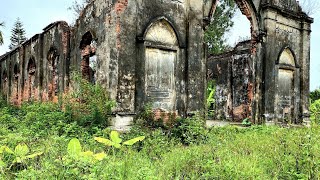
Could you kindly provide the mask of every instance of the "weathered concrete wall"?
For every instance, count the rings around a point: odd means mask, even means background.
[[[197,1],[199,0],[179,1],[165,0],[161,1],[95,0],[85,8],[71,30],[66,23],[60,22],[54,23],[45,28],[43,33],[37,35],[16,49],[1,58],[1,69],[10,69],[8,80],[1,84],[5,87],[12,88],[14,93],[3,88],[4,92],[18,104],[22,101],[33,100],[46,100],[57,101],[57,95],[72,87],[72,81],[69,86],[70,76],[70,71],[75,70],[80,71],[84,78],[102,85],[110,92],[110,97],[117,102],[113,112],[118,116],[131,118],[150,102],[154,108],[176,113],[182,116],[204,110],[206,79],[206,65],[205,46],[203,38],[205,25],[203,19],[209,19],[213,14],[213,6],[217,3],[213,0]],[[9,62],[19,62],[18,72],[21,72],[17,79],[13,78]],[[94,69],[90,64],[93,57],[96,63]],[[18,86],[12,86],[15,82]]]
[[[253,80],[252,78],[254,70],[253,64],[251,56],[251,45],[250,41],[245,41],[247,42],[242,42],[237,45],[234,50],[223,54],[212,56],[208,58],[208,72],[212,72],[212,74],[208,76],[209,80],[213,79],[216,83],[215,104],[214,110],[215,112],[215,119],[220,120],[227,120],[231,121],[240,122],[244,119],[247,118],[251,119],[253,114],[252,110],[253,94]]]
[[[101,2],[97,0],[88,6],[78,20],[72,33],[71,52],[71,64],[75,64],[78,70],[82,61],[81,52],[79,46],[81,39],[86,32],[90,32],[97,43],[96,51],[97,57],[97,82],[105,86],[110,92],[112,99],[116,99],[117,107],[113,112],[123,114],[134,114],[147,104],[151,100],[147,95],[148,88],[146,86],[147,70],[146,53],[149,48],[162,50],[159,56],[165,53],[173,52],[175,54],[173,68],[174,77],[172,110],[178,111],[180,115],[186,115],[187,112],[192,112],[204,107],[205,71],[205,54],[203,40],[203,22],[204,14],[202,10],[204,7],[204,3],[197,1],[173,1],[167,0],[155,3],[154,1],[105,1]],[[151,26],[160,21],[166,21],[173,30],[177,40],[177,44],[172,46],[162,42],[150,42],[146,38],[147,32]]]
[[[217,93],[217,116],[231,116],[233,121],[238,121],[246,117],[250,118],[255,123],[269,122],[280,123],[300,123],[308,120],[309,105],[307,96],[309,92],[310,32],[310,25],[313,20],[303,13],[297,2],[294,0],[283,1],[279,0],[264,0],[259,5],[258,1],[236,1],[243,14],[248,18],[251,23],[251,53],[247,53],[239,55],[236,50],[223,55],[216,56],[209,59],[209,64],[214,63],[222,68],[217,70],[230,73],[231,78],[225,75],[218,76]],[[214,67],[208,67],[212,70],[217,71]]]
[[[42,58],[43,60],[41,66],[41,70],[44,72],[41,72],[42,90],[42,100],[46,101],[49,100],[57,102],[59,93],[63,93],[68,87],[69,80],[70,52],[69,53],[70,47],[70,29],[67,23],[63,22],[58,22],[51,24],[44,29],[45,33],[43,35],[42,54],[43,52]]]
[[[41,101],[41,100],[45,101],[50,100],[57,101],[58,92],[63,92],[68,85],[68,81],[69,51],[69,41],[70,37],[69,32],[69,26],[64,22],[57,22],[51,24],[44,29],[43,33],[34,36],[12,51],[2,56],[0,61],[1,65],[1,72],[7,72],[7,81],[1,81],[2,91],[7,99],[13,103],[19,105],[23,101],[28,101],[32,100]],[[53,69],[48,67],[48,54],[50,51],[50,47],[56,53],[55,62],[55,73],[52,73]],[[52,78],[54,74],[55,78]]]
[[[74,26],[70,28],[65,22],[58,22],[48,25],[41,34],[36,35],[14,50],[0,57],[1,90],[6,98],[16,104],[29,100],[57,101],[58,94],[73,88],[70,79],[70,72],[74,70],[81,72],[82,76],[91,82],[102,84],[110,93],[110,98],[116,101],[116,106],[113,111],[116,118],[124,120],[132,119],[143,107],[149,103],[156,109],[184,116],[191,115],[198,111],[202,112],[205,110],[207,58],[204,40],[204,31],[209,22],[213,20],[214,14],[217,4],[217,0],[160,0],[137,0],[133,1],[123,0],[95,0],[84,9]],[[307,120],[308,114],[310,35],[310,25],[313,21],[303,13],[295,0],[284,1],[280,0],[235,0],[241,11],[251,23],[251,40],[248,46],[239,46],[232,52],[215,60],[214,65],[210,68],[218,80],[219,88],[217,92],[217,99],[222,109],[217,110],[219,118],[228,118],[238,121],[248,117],[255,123],[262,123],[266,121],[276,122],[286,118],[297,123],[303,119]],[[292,83],[281,86],[286,79],[292,79]],[[294,99],[287,96],[291,93],[295,94]],[[286,64],[290,59],[294,59],[293,63]]]
[[[301,123],[302,120],[308,120],[309,104],[308,105],[309,84],[310,48],[310,36],[312,19],[303,13],[297,3],[293,0],[287,1],[282,1],[274,0],[267,6],[263,6],[264,11],[261,15],[264,20],[264,30],[267,34],[264,42],[265,54],[264,63],[265,85],[264,94],[265,112],[264,114],[266,121],[271,121],[278,122],[289,121],[293,123]],[[294,62],[291,64],[286,64],[282,63],[280,57],[285,50],[289,50],[293,56],[291,59]],[[287,79],[292,82],[286,87],[281,84],[283,78]],[[280,72],[286,70],[291,72],[292,79],[289,79],[290,73],[284,74]],[[287,93],[284,94],[284,88],[287,88]]]

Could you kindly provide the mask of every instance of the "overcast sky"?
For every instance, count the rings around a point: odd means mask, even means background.
[[[67,9],[72,5],[73,0],[7,0],[2,2],[0,8],[0,22],[5,21],[5,27],[1,29],[4,39],[5,44],[0,47],[0,54],[3,54],[8,51],[8,47],[10,43],[11,30],[16,19],[19,17],[23,23],[26,33],[27,39],[38,33],[41,33],[43,28],[52,22],[60,20],[64,20],[70,23],[74,20],[74,13]],[[311,90],[313,90],[320,87],[320,13],[311,15],[313,16],[315,22],[312,26],[311,47]],[[228,41],[232,46],[240,39],[250,36],[250,26],[248,20],[242,15],[238,14],[235,18],[235,26],[231,31],[228,36]],[[301,2],[304,0],[300,0]]]

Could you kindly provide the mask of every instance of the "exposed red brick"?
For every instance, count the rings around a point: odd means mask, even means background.
[[[65,32],[62,34],[62,38],[63,52],[66,56],[68,52],[68,44],[70,36],[69,38],[69,32]]]
[[[116,34],[117,32],[116,45],[119,50],[121,47],[120,32],[121,34],[121,25],[120,16],[126,8],[128,5],[128,0],[118,0],[118,1],[115,5],[115,10],[117,15],[116,26]]]
[[[117,14],[119,15],[120,14],[125,10],[128,5],[128,0],[118,0],[118,1],[115,5],[115,9]]]
[[[250,116],[250,106],[246,104],[244,104],[237,107],[234,107],[233,110],[232,114],[233,116],[233,120],[237,122],[242,122],[242,120],[246,119],[244,118],[249,118]]]
[[[90,75],[89,77],[90,73],[89,60],[89,56],[85,56],[85,58],[84,56],[81,62],[81,67],[82,77],[87,80],[89,81],[90,79]]]
[[[170,112],[164,111],[160,109],[156,109],[152,112],[154,112],[154,121],[159,121],[161,120],[165,125],[170,126],[173,124],[178,116],[177,112]]]

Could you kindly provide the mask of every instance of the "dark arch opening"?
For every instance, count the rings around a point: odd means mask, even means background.
[[[56,59],[59,55],[56,49],[56,48],[51,47],[49,51],[48,50],[47,58],[48,62],[48,66],[51,66],[52,67],[56,65]]]
[[[35,80],[36,72],[36,63],[33,57],[31,58],[30,58],[27,66],[28,80],[28,84],[27,88],[28,92],[28,99],[29,101],[34,99],[35,97],[35,82],[36,78]]]
[[[82,77],[90,82],[95,83],[96,77],[95,78],[97,62],[96,49],[96,41],[93,37],[92,33],[89,31],[83,35],[79,46],[81,53],[81,59],[82,57],[81,64],[81,69]]]
[[[18,63],[15,63],[13,70],[13,78],[14,76],[13,85],[12,93],[13,97],[12,95],[13,99],[13,103],[17,105],[18,104],[19,94],[19,89],[18,82],[20,74],[19,65]]]
[[[28,63],[27,68],[28,74],[33,75],[35,74],[36,68],[36,64],[34,59],[32,58],[30,58]]]
[[[2,92],[6,98],[6,96],[8,88],[8,75],[6,69],[5,69],[2,74],[2,80],[3,84],[2,85]]]
[[[81,39],[79,48],[82,50],[86,48],[87,45],[90,45],[93,39],[93,37],[90,31],[86,32],[82,37],[82,39]]]
[[[3,81],[7,81],[7,80],[8,75],[7,77],[7,71],[5,69],[2,74],[2,77]]]
[[[14,66],[14,79],[18,79],[18,78],[20,74],[19,65],[16,63]]]
[[[59,85],[58,78],[58,69],[57,67],[58,63],[59,55],[56,48],[52,47],[51,47],[47,55],[48,77],[47,81],[48,92],[48,96],[50,100],[53,100],[54,97],[57,96],[58,92],[58,83]]]

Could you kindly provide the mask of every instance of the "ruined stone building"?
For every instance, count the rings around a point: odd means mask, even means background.
[[[213,72],[218,83],[217,92],[217,117],[225,117],[233,121],[249,117],[256,123],[267,121],[277,122],[286,114],[293,118],[297,123],[308,116],[309,71],[310,39],[310,25],[313,20],[303,13],[295,0],[235,0],[242,12],[251,23],[252,40],[247,43],[237,46],[235,50],[224,55],[210,57],[207,64],[206,44],[204,42],[204,32],[206,27],[210,22],[215,20],[214,13],[217,4],[216,0],[95,0],[85,8],[73,27],[64,22],[55,22],[44,28],[42,33],[36,35],[15,49],[1,56],[0,61],[0,84],[3,95],[12,103],[19,104],[23,101],[33,100],[46,101],[56,101],[59,94],[67,91],[70,86],[70,72],[76,70],[80,71],[83,77],[92,82],[99,83],[109,91],[111,99],[116,100],[116,108],[112,111],[119,120],[131,120],[147,103],[151,103],[153,108],[169,112],[174,112],[184,117],[206,109],[206,93],[207,71]]]

